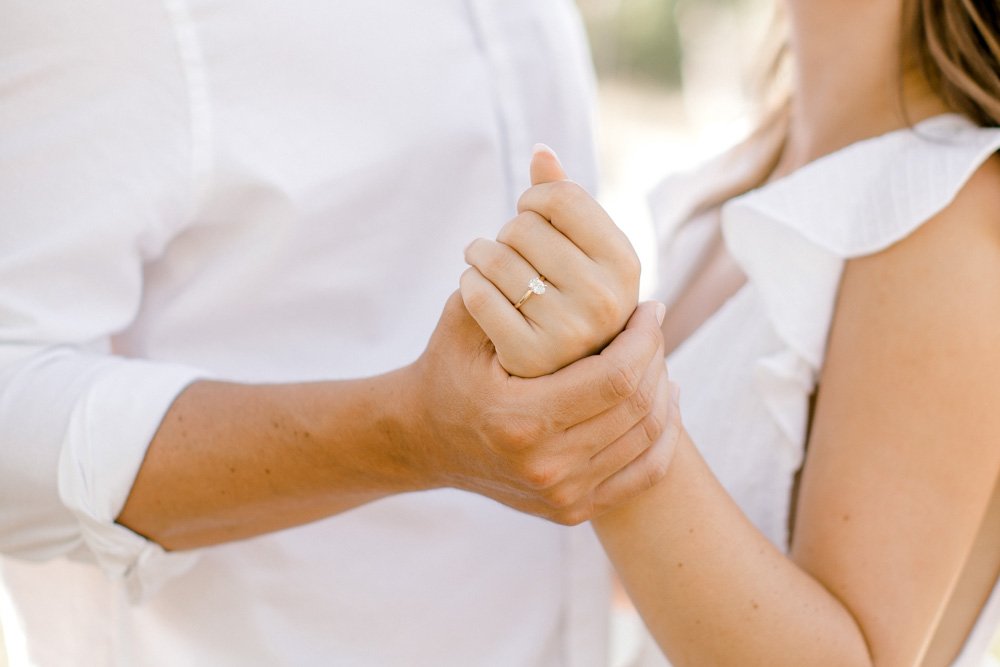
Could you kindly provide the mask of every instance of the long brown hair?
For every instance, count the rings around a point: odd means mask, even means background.
[[[934,91],[948,106],[983,127],[1000,127],[1000,0],[903,0],[903,22],[900,47],[900,80],[907,69],[917,67]],[[776,2],[769,52],[765,54],[759,79],[758,92],[762,109],[756,131],[730,154],[734,161],[753,165],[719,187],[694,210],[693,216],[715,208],[729,199],[761,185],[770,175],[780,159],[791,116],[790,68],[794,66],[788,46],[787,23],[780,2]]]
[[[1000,126],[1000,3],[995,0],[904,0],[903,63],[917,65],[937,95],[948,105],[981,126]]]

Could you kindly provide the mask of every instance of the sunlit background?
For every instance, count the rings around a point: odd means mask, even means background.
[[[655,275],[655,252],[645,195],[668,173],[687,169],[736,142],[750,130],[756,99],[752,91],[761,59],[757,57],[770,30],[773,0],[578,0],[590,36],[599,85],[599,140],[602,175],[601,201],[630,237],[643,260],[643,292],[648,295]]]
[[[643,262],[643,293],[649,295],[655,273],[655,247],[645,195],[668,173],[687,169],[736,142],[751,129],[755,98],[752,82],[759,66],[772,18],[773,0],[577,0],[590,37],[599,84],[599,140],[602,177],[600,200],[632,240]],[[613,631],[613,663],[615,667],[661,665],[625,598],[619,593]],[[0,667],[6,665],[0,628]],[[994,655],[1000,655],[995,643]]]
[[[656,255],[652,223],[646,203],[648,192],[669,173],[688,169],[739,140],[751,127],[754,103],[751,84],[772,14],[769,0],[577,0],[588,31],[598,77],[599,126],[598,131],[601,171],[601,202],[630,238],[642,261],[642,293],[649,296],[656,274]],[[623,592],[618,590],[612,620],[612,667],[650,667],[664,663]]]

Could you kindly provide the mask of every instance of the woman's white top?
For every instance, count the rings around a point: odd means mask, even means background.
[[[508,509],[486,498],[450,490],[396,496],[297,529],[189,553],[169,554],[114,522],[160,420],[179,390],[202,375],[249,382],[284,382],[374,375],[410,363],[420,354],[464,267],[462,250],[475,236],[491,237],[515,212],[534,142],[551,143],[580,181],[593,186],[592,79],[582,26],[570,0],[288,0],[0,1],[0,613],[13,667],[234,665],[602,666],[607,646],[607,564],[588,526],[568,529]]]
[[[803,462],[809,404],[821,370],[844,260],[877,252],[901,240],[949,204],[977,168],[1000,147],[1000,129],[980,129],[958,115],[946,115],[841,149],[765,186],[729,201],[722,209],[721,226],[727,248],[749,281],[668,358],[671,375],[682,386],[682,412],[687,430],[721,482],[750,519],[774,544],[787,551],[790,502],[794,476]],[[719,216],[701,216],[684,225],[699,197],[711,191],[711,182],[684,177],[667,181],[652,197],[662,249],[659,256],[661,297],[672,302],[696,264],[700,252],[719,225]],[[996,588],[955,666],[978,665],[1000,620],[1000,596]]]

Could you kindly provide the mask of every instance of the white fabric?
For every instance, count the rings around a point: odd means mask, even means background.
[[[23,2],[0,0],[0,457],[0,609],[13,665],[600,665],[606,661],[607,567],[588,528],[563,529],[481,498],[451,490],[396,497],[308,526],[192,554],[170,554],[114,523],[160,418],[183,386],[204,375],[254,383],[371,376],[417,358],[462,270],[462,248],[477,235],[491,237],[514,212],[533,142],[549,142],[584,185],[595,182],[591,141],[592,82],[582,31],[570,0],[471,0],[348,2],[237,0],[128,0]]]
[[[863,141],[814,162],[790,175],[732,200],[722,208],[721,223],[728,250],[748,275],[748,282],[668,358],[671,375],[682,387],[681,407],[687,429],[719,479],[754,524],[778,547],[787,549],[791,486],[803,459],[809,399],[817,384],[844,260],[882,250],[905,237],[949,203],[971,175],[1000,145],[1000,130],[977,128],[959,116],[948,115],[927,120],[914,128]],[[679,227],[679,220],[691,212],[683,206],[669,210],[674,191],[691,188],[691,179],[681,179],[659,189],[654,204],[660,211],[659,226],[666,231],[660,258],[661,280],[669,290],[690,263],[676,254],[698,252],[683,237],[705,238],[704,229]],[[979,664],[1000,618],[1000,598],[995,591],[956,666],[967,667]]]

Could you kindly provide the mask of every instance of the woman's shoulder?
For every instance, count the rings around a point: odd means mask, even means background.
[[[884,252],[929,254],[928,259],[937,258],[943,260],[957,252],[962,255],[952,259],[968,262],[985,257],[990,261],[1000,263],[1000,230],[1000,153],[994,153],[977,165],[968,177],[961,182],[958,190],[947,204],[914,230],[912,243],[907,243],[911,237],[903,239],[892,247],[886,248]]]
[[[840,302],[877,298],[890,312],[899,309],[900,325],[916,323],[910,306],[939,317],[938,324],[945,329],[974,327],[992,314],[992,320],[983,331],[1000,331],[1000,153],[987,158],[961,183],[961,187],[947,203],[903,238],[877,252],[849,259],[846,264]],[[933,294],[937,301],[927,301]]]
[[[782,225],[844,259],[881,251],[914,231],[949,205],[988,158],[1000,149],[1000,128],[981,128],[955,113],[930,118],[916,125],[856,143],[817,160],[787,176],[730,201],[723,212],[729,227],[741,227],[745,219],[769,219]]]
[[[962,254],[985,251],[992,218],[996,218],[997,165],[993,156],[1000,148],[1000,129],[977,127],[959,115],[939,116],[909,128],[857,143],[818,160],[781,179],[728,202],[723,209],[723,230],[729,251],[759,292],[778,335],[815,370],[822,368],[833,310],[843,287],[844,263],[857,258],[879,257],[864,265],[892,262],[899,254],[901,272],[903,256],[934,263],[964,262]],[[923,244],[922,238],[948,236],[947,243]],[[921,271],[914,261],[905,271]]]

